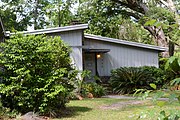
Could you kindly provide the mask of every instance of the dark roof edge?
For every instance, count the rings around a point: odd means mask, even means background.
[[[132,42],[118,39],[111,38],[105,37],[100,36],[96,35],[89,34],[85,34],[84,37],[89,39],[93,39],[96,40],[109,42],[121,44],[126,45],[138,47],[143,48],[155,50],[160,51],[164,52],[162,51],[167,51],[168,49],[169,48],[157,46],[146,44],[136,42]]]
[[[83,30],[88,28],[88,24],[79,24],[77,25],[66,26],[62,27],[50,28],[37,30],[29,31],[18,32],[18,33],[25,34],[45,34],[52,33],[63,32],[68,31],[79,30]],[[10,33],[12,35],[16,33]]]

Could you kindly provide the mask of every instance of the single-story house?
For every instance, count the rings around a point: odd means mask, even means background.
[[[77,70],[90,70],[93,76],[97,75],[101,77],[106,76],[110,76],[111,69],[115,69],[124,66],[153,66],[158,67],[158,54],[161,52],[166,51],[166,48],[157,46],[140,43],[122,40],[95,35],[89,34],[84,33],[84,29],[88,29],[88,24],[80,24],[78,25],[74,25],[62,27],[43,29],[40,30],[26,31],[22,33],[27,34],[45,34],[51,36],[61,36],[61,39],[66,43],[72,48],[72,52],[70,55],[72,59],[72,61],[75,66]]]

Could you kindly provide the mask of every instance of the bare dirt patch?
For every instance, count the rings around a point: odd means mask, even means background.
[[[100,106],[100,109],[106,110],[111,109],[115,110],[125,108],[126,106],[133,105],[138,105],[143,104],[147,101],[133,100],[129,100],[131,101],[124,101],[116,103],[109,105]]]

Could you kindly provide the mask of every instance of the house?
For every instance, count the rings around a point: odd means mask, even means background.
[[[75,66],[77,70],[90,70],[93,76],[97,75],[101,77],[106,76],[110,76],[111,69],[115,69],[124,66],[153,66],[158,67],[158,54],[161,52],[166,51],[166,48],[162,47],[145,44],[141,43],[133,42],[126,41],[112,38],[104,37],[96,35],[86,34],[84,32],[85,29],[89,29],[87,24],[81,24],[79,25],[74,25],[62,27],[43,29],[39,30],[27,31],[21,33],[26,34],[34,34],[36,35],[41,34],[45,34],[49,36],[61,36],[61,39],[72,48],[72,52],[70,55],[72,59],[72,61]],[[9,33],[12,34],[14,33]]]

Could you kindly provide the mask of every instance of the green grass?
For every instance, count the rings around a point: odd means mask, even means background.
[[[180,116],[180,107],[179,103],[175,102],[171,103],[167,103],[165,106],[161,107],[158,106],[153,104],[151,101],[147,101],[143,104],[135,105],[128,105],[122,108],[116,109],[102,109],[101,106],[114,104],[114,103],[127,101],[129,100],[122,100],[106,98],[96,98],[94,99],[87,99],[80,101],[81,100],[76,100],[72,101],[68,104],[66,105],[68,106],[67,108],[70,112],[63,117],[59,119],[55,119],[58,120],[137,120],[137,119],[140,115],[142,118],[145,117],[144,120],[155,120],[160,112],[160,111],[164,110],[168,112],[168,114],[173,111],[174,113],[174,109]]]
[[[109,106],[113,104],[116,104],[117,107],[117,103],[128,102],[133,101],[125,99],[125,100],[106,98],[96,98],[94,99],[75,100],[69,101],[71,102],[67,104],[67,109],[63,110],[61,115],[61,118],[57,118],[53,120],[138,120],[139,116],[143,119],[139,119],[141,120],[157,120],[157,116],[159,115],[160,111],[165,110],[168,114],[172,112],[173,113],[177,112],[178,115],[180,115],[180,105],[177,101],[172,103],[166,103],[165,106],[161,107],[160,107],[156,105],[150,101],[147,100],[143,102],[143,104],[132,105],[128,105],[115,109],[105,109],[101,107],[104,106]],[[0,111],[1,115],[0,115],[3,119],[2,115],[1,110]],[[4,118],[7,118],[5,115]]]

